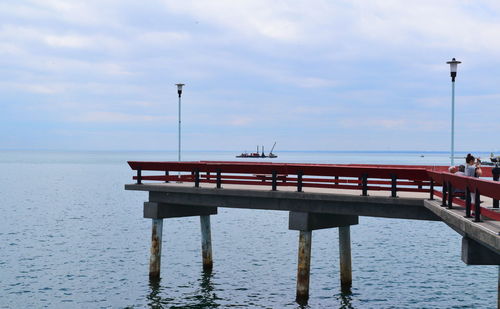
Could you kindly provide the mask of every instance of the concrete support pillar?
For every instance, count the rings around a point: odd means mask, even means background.
[[[299,242],[298,263],[297,286],[297,302],[302,305],[307,303],[309,292],[310,262],[311,254],[311,239],[313,230],[328,228],[339,227],[340,266],[341,270],[341,280],[343,291],[349,290],[352,283],[351,266],[350,231],[350,226],[359,223],[358,216],[347,215],[325,214],[290,211],[289,218],[289,230],[300,230]]]
[[[296,300],[299,304],[303,303],[307,303],[309,296],[309,289],[310,267],[311,251],[312,235],[312,231],[302,231],[301,229],[299,237],[298,260],[297,283]]]
[[[163,219],[152,219],[152,228],[151,249],[150,262],[149,275],[150,279],[160,279],[161,257],[162,237],[163,223]]]
[[[202,250],[203,270],[211,270],[213,266],[212,253],[211,236],[211,232],[210,217],[211,216],[207,215],[200,216],[201,232],[202,246]]]
[[[351,255],[350,232],[350,226],[340,226],[339,229],[339,239],[340,269],[340,273],[341,287],[343,290],[351,288],[352,283],[352,276]]]

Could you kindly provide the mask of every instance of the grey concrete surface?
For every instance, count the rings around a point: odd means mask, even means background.
[[[500,254],[500,238],[499,234],[500,228],[500,223],[495,221],[487,220],[478,223],[472,221],[472,218],[465,218],[463,209],[453,208],[455,209],[450,209],[440,206],[441,202],[437,200],[424,200],[424,205],[430,210],[442,219],[444,223],[445,223],[463,236],[471,239],[488,248],[497,254]]]
[[[468,265],[500,265],[500,255],[494,252],[487,247],[467,237],[463,237],[462,242],[462,252],[461,257],[462,261]]]
[[[124,186],[126,190],[149,191],[149,201],[153,202],[170,204],[199,206],[277,210],[363,216],[409,219],[441,221],[438,217],[422,205],[422,197],[403,197],[395,198],[388,196],[365,196],[337,193],[324,193],[330,191],[326,190],[318,192],[273,191],[248,188],[241,189],[231,188],[218,189],[214,188],[201,188],[172,184],[132,184]]]
[[[143,210],[144,218],[159,219],[180,217],[195,216],[212,215],[217,214],[217,207],[205,207],[186,205],[178,205],[167,203],[149,202],[145,202]]]
[[[368,196],[360,196],[361,191],[351,190],[319,189],[296,192],[294,188],[282,187],[276,192],[267,187],[257,186],[226,185],[223,189],[218,189],[213,186],[204,186],[196,188],[190,183],[147,183],[125,185],[126,190],[144,191],[149,193],[149,201],[144,204],[144,215],[148,218],[163,218],[215,214],[218,207],[258,209],[290,211],[291,213],[313,213],[318,215],[307,216],[299,219],[300,215],[293,219],[290,228],[298,230],[311,230],[319,228],[327,228],[340,223],[335,221],[342,216],[365,216],[391,218],[442,221],[459,233],[463,236],[476,242],[495,254],[500,254],[500,222],[488,220],[478,223],[474,222],[469,218],[465,218],[463,209],[456,207],[449,209],[440,206],[440,200],[428,200],[428,195],[417,193],[403,195],[399,193],[399,198],[390,197],[390,193],[373,192]],[[480,263],[471,259],[469,253],[474,244],[467,243],[468,247],[463,249],[465,258],[468,263]],[[323,220],[320,215],[328,215]]]
[[[291,211],[289,214],[289,230],[297,230],[310,231],[320,229],[354,225],[359,223],[358,216],[337,215],[329,214],[324,214],[301,212],[297,212]]]

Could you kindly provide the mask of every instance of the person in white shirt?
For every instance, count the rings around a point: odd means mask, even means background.
[[[465,176],[464,170],[465,172],[465,166],[463,165],[459,165],[461,166],[453,166],[449,167],[449,172],[453,174],[461,176]],[[460,189],[453,188],[453,194],[458,196],[459,198],[463,199],[465,198],[463,194],[464,194],[464,191]]]
[[[466,176],[475,177],[482,177],[481,161],[473,156],[469,153],[466,158],[465,174]]]
[[[466,158],[465,175],[465,176],[474,177],[482,177],[481,161],[473,156],[469,153]],[[475,198],[475,194],[471,192],[471,199],[474,204]]]

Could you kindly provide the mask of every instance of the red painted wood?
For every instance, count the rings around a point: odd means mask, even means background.
[[[500,183],[489,180],[463,176],[449,173],[447,166],[423,166],[352,164],[307,164],[260,162],[210,161],[184,162],[151,162],[132,161],[127,162],[133,170],[151,171],[190,172],[181,176],[180,180],[186,182],[194,182],[194,177],[190,174],[196,171],[200,171],[200,182],[211,183],[216,183],[216,172],[221,171],[222,184],[261,185],[272,186],[272,173],[278,173],[277,186],[297,186],[297,174],[302,173],[302,187],[361,190],[359,178],[367,174],[368,191],[391,191],[392,175],[396,176],[397,191],[414,192],[429,192],[428,188],[418,188],[418,186],[429,187],[432,179],[435,186],[441,186],[446,182],[450,182],[454,188],[465,191],[467,187],[473,192],[479,190],[481,195],[500,200]],[[147,181],[175,181],[180,179],[175,175],[143,175],[141,179]],[[482,207],[486,211],[482,214],[496,218],[500,216],[495,212]],[[491,176],[491,167],[483,167],[483,177]],[[463,201],[455,198],[454,203],[460,205]],[[440,191],[435,191],[435,196],[441,196]],[[138,179],[135,175],[132,179]]]
[[[490,209],[481,206],[481,215],[485,217],[496,221],[500,221],[500,213]],[[453,203],[458,205],[465,209],[465,200],[464,200],[457,198],[453,198]],[[438,191],[434,191],[434,195],[439,197],[442,198],[442,192]],[[474,208],[475,204],[471,202],[471,212],[473,215],[474,211]]]

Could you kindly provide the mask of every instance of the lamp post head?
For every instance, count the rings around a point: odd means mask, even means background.
[[[456,60],[455,58],[452,58],[452,60],[447,62],[450,66],[450,74],[452,78],[452,82],[454,82],[457,74],[457,66],[462,62]]]
[[[181,97],[182,91],[182,87],[186,84],[178,83],[180,84],[176,84],[178,92],[179,97]]]

